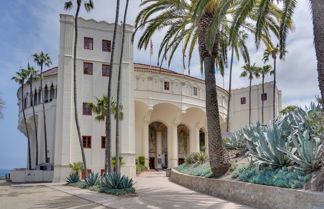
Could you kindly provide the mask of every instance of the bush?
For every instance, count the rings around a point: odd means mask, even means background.
[[[182,173],[183,173],[194,176],[208,177],[212,177],[212,171],[211,171],[209,163],[207,162],[208,163],[200,164],[183,164],[175,168],[178,171]]]
[[[112,189],[105,187],[100,187],[98,191],[102,193],[106,193],[112,195],[120,196],[122,195],[135,194],[135,189],[133,188],[117,189]]]
[[[139,164],[145,166],[145,157],[143,156],[139,156],[138,158]]]
[[[280,187],[291,188],[303,188],[304,184],[311,178],[311,175],[299,170],[290,169],[286,167],[275,169],[259,166],[247,166],[245,167],[240,167],[235,170],[232,174],[232,178],[235,179],[237,178],[242,181],[251,183],[267,185]]]
[[[79,188],[83,189],[87,187],[87,186],[84,182],[80,181],[77,182],[68,184],[70,186],[78,187]]]
[[[99,175],[98,173],[94,174],[95,173],[89,173],[91,174],[87,174],[85,180],[84,180],[86,185],[89,186],[87,187],[93,186],[97,184],[99,179]]]
[[[79,181],[80,180],[79,175],[75,173],[71,173],[66,179],[67,184],[75,183]]]
[[[188,155],[185,159],[185,163],[188,164],[201,164],[205,163],[208,159],[206,154],[203,152],[195,152],[197,153],[192,153]]]
[[[124,175],[120,175],[119,173],[110,173],[110,174],[101,178],[101,186],[104,187],[111,189],[121,189],[132,188],[133,186],[133,179],[129,178],[128,177]]]
[[[238,131],[230,135],[226,136],[223,137],[223,142],[224,146],[228,149],[241,149],[245,147],[245,143],[244,134],[242,131]]]
[[[139,164],[138,164],[136,166],[136,172],[139,173],[143,171],[149,170],[148,169],[145,165]]]

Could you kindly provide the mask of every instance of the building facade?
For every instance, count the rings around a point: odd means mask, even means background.
[[[131,40],[134,27],[127,24],[126,31],[124,54],[122,61],[122,74],[121,97],[124,117],[120,124],[121,154],[123,158],[122,173],[132,177],[136,175],[135,165],[139,156],[144,156],[146,166],[155,169],[173,167],[181,164],[189,153],[207,150],[208,135],[205,106],[205,81],[166,69],[133,62],[133,46]],[[44,74],[44,83],[43,87],[45,98],[48,145],[47,150],[49,159],[45,160],[44,135],[41,102],[39,91],[40,85],[38,81],[34,85],[35,93],[30,93],[29,88],[25,88],[25,98],[18,97],[20,111],[18,128],[25,134],[25,128],[21,111],[24,107],[28,120],[28,127],[32,133],[31,142],[32,167],[36,169],[35,160],[35,134],[31,104],[31,100],[35,100],[36,115],[39,140],[39,163],[50,162],[54,167],[54,176],[53,181],[63,181],[70,172],[69,163],[81,161],[81,153],[74,118],[73,87],[73,56],[74,26],[73,17],[68,15],[60,15],[60,42],[58,67],[48,70]],[[96,102],[96,97],[100,98],[106,94],[108,85],[108,72],[110,68],[111,42],[113,31],[113,24],[79,18],[79,29],[77,53],[77,93],[78,115],[88,168],[91,172],[102,173],[104,168],[105,150],[105,122],[95,121],[95,115],[88,109],[87,104]],[[236,103],[249,91],[244,88],[233,91],[231,111],[231,130],[236,130],[248,124],[246,116],[246,108]],[[228,93],[225,89],[217,87],[221,126],[223,133],[226,129],[227,107]],[[112,94],[116,99],[116,80],[120,50],[121,34],[121,27],[118,27],[115,56],[112,87]],[[268,101],[266,115],[271,115],[271,90],[271,84],[267,84]],[[115,122],[112,117],[112,156],[115,156]],[[254,121],[258,121],[261,106],[256,102],[254,117]],[[260,86],[254,86],[255,102],[260,96]],[[276,91],[278,111],[281,107],[281,92]]]

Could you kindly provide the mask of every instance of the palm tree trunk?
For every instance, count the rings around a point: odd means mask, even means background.
[[[32,84],[33,76],[31,76],[30,81],[30,87],[31,97],[31,101],[33,113],[33,119],[35,131],[35,141],[36,151],[35,149],[36,157],[35,164],[37,168],[38,162],[38,141],[37,130],[36,117],[34,105],[34,101],[32,88]]]
[[[118,74],[117,94],[117,106],[116,113],[117,111],[116,126],[116,172],[119,173],[120,173],[120,141],[119,132],[120,116],[119,118],[120,112],[120,93],[121,77],[122,63],[124,47],[125,37],[125,28],[126,24],[127,12],[128,8],[129,0],[126,0],[126,4],[124,14],[123,25],[122,32],[122,36],[121,49]]]
[[[77,48],[78,29],[78,16],[81,4],[82,3],[78,1],[78,4],[74,20],[75,22],[75,28],[74,47],[73,68],[73,74],[74,100],[74,112],[76,125],[79,142],[81,151],[82,159],[84,166],[84,173],[87,174],[87,167],[85,155],[83,146],[78,117],[77,100],[77,92],[76,65],[76,60],[77,52],[76,54]]]
[[[218,54],[218,47],[219,35],[216,35],[215,39],[215,43],[213,48],[212,55],[208,52],[206,45],[206,35],[210,24],[213,17],[213,14],[206,12],[201,16],[198,26],[198,33],[199,53],[204,65],[205,73],[206,109],[208,132],[208,146],[210,166],[214,177],[219,177],[225,174],[230,166],[225,154],[225,150],[223,144],[220,125],[218,104],[216,83],[215,74],[215,58]]]
[[[109,72],[108,94],[107,97],[107,106],[106,125],[106,138],[105,163],[105,173],[108,174],[111,170],[112,172],[112,167],[111,148],[111,103],[111,93],[112,77],[113,73],[114,55],[116,38],[117,26],[118,25],[119,13],[120,0],[117,0],[116,5],[116,13],[114,27],[111,56],[110,63],[111,68]]]
[[[276,91],[275,93],[276,89],[276,58],[274,58],[274,71],[273,76],[274,80],[273,91],[273,121],[275,120],[276,114]]]
[[[321,94],[322,104],[324,103],[323,98],[324,100],[324,41],[323,43],[324,37],[324,1],[322,0],[310,0],[311,4],[313,18],[314,42],[316,54],[317,61],[317,65],[318,77],[319,87]]]
[[[230,122],[229,124],[230,118],[230,108],[231,94],[232,78],[232,69],[233,65],[234,51],[234,47],[232,47],[231,58],[230,67],[229,84],[229,92],[228,90],[229,94],[228,98],[227,111],[227,132],[229,132],[230,128]]]
[[[264,125],[264,97],[263,99],[264,95],[264,80],[265,76],[266,75],[262,74],[262,94],[261,98],[262,102],[262,125]]]
[[[45,156],[45,162],[48,163],[49,163],[48,161],[47,144],[47,136],[46,121],[46,117],[45,106],[43,90],[43,63],[41,66],[41,78],[40,82],[41,90],[41,96],[40,94],[42,101],[43,116],[44,124],[43,122],[44,128],[44,140]]]
[[[250,79],[249,83],[250,81],[249,86],[249,125],[251,125],[251,108],[252,110],[251,105],[251,98],[252,84],[252,79]]]
[[[28,141],[28,170],[31,170],[31,154],[30,139],[29,133],[27,125],[26,115],[25,114],[24,101],[23,97],[24,99],[24,84],[21,85],[21,90],[22,94],[21,92],[22,102],[22,109],[24,121],[26,129],[26,133]]]

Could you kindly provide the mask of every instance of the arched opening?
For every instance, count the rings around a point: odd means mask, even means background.
[[[189,129],[184,125],[180,124],[178,127],[177,133],[178,135],[178,164],[180,165],[184,163],[185,161],[185,157],[189,154],[190,150],[189,143]]]
[[[38,103],[38,94],[36,89],[35,88],[34,95],[34,105],[37,105]]]
[[[47,103],[49,98],[47,97],[49,96],[48,93],[48,88],[46,84],[45,87],[44,92],[45,90],[44,95],[44,99],[45,101],[43,102]]]
[[[199,144],[200,150],[201,152],[205,152],[206,150],[206,142],[205,138],[206,139],[205,133],[202,128],[201,130],[200,128],[199,133]]]
[[[50,99],[48,100],[52,101],[54,98],[55,91],[54,88],[53,84],[51,84],[50,91]]]
[[[38,104],[41,104],[41,99],[42,95],[41,88],[40,86],[38,93],[39,91],[38,96]]]
[[[168,154],[167,133],[167,128],[163,123],[159,122],[154,122],[149,125],[149,168],[152,169],[166,169],[168,166]]]

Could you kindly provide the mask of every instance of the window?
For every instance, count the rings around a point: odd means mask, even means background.
[[[46,95],[44,97],[45,101],[43,102],[48,103],[49,94],[47,85],[45,85],[45,90],[43,91],[45,91],[44,95]]]
[[[109,76],[109,72],[111,68],[111,66],[106,64],[102,64],[102,76]]]
[[[106,138],[107,137],[103,136],[101,138],[101,148],[104,149],[106,148]]]
[[[50,100],[51,102],[54,98],[54,96],[55,92],[53,84],[52,84],[50,88]]]
[[[86,176],[83,169],[81,177],[83,179],[85,179]],[[91,174],[92,172],[92,170],[91,169],[87,169],[87,174]]]
[[[111,41],[109,40],[102,40],[102,51],[109,52],[111,52]]]
[[[91,75],[93,74],[93,63],[90,63],[84,62],[83,66],[84,70],[84,74]]]
[[[82,136],[83,149],[84,148],[91,148],[91,136]]]
[[[246,97],[241,97],[241,104],[246,104]]]
[[[90,104],[88,103],[83,103],[83,115],[92,115],[92,112],[88,105]]]
[[[197,96],[198,95],[198,91],[197,87],[193,87],[193,92],[194,96]]]
[[[93,50],[93,38],[85,37],[84,38],[84,49]]]
[[[105,172],[105,169],[101,169],[100,171],[100,175],[103,176],[104,176]]]
[[[263,93],[262,95],[261,93],[261,101],[266,101],[267,99],[267,93]]]
[[[169,91],[170,89],[170,83],[167,81],[165,81],[164,84],[164,90],[165,90]]]

